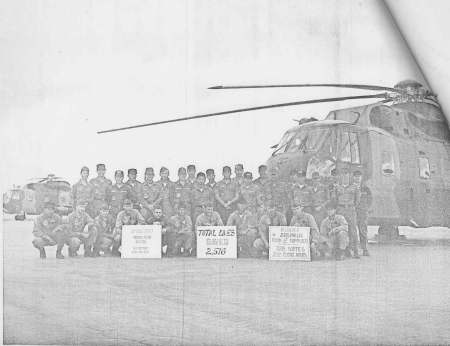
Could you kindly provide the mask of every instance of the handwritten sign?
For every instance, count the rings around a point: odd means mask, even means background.
[[[161,225],[125,225],[122,230],[122,235],[121,258],[161,258]]]
[[[197,258],[237,258],[237,243],[236,226],[202,226],[197,228]]]
[[[278,226],[271,226],[269,229],[269,260],[294,260],[309,261],[311,260],[310,251],[310,227]]]

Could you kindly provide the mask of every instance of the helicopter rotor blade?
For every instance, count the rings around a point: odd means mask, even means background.
[[[267,109],[301,105],[308,104],[342,101],[356,99],[360,99],[381,98],[388,99],[389,95],[386,93],[379,94],[339,97],[331,98],[317,99],[302,101],[275,104],[245,108],[212,113],[178,118],[167,120],[148,123],[141,124],[118,128],[106,130],[98,131],[97,134],[101,134],[144,127],[164,124],[204,118],[218,116],[251,111]]]
[[[273,85],[255,85],[221,86],[217,86],[209,87],[208,89],[216,90],[235,89],[247,89],[270,88],[283,88],[306,87],[327,87],[346,88],[367,90],[378,91],[388,91],[392,92],[401,93],[399,89],[388,87],[372,85],[356,84],[275,84]]]

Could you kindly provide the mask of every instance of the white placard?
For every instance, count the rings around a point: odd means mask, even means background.
[[[311,261],[310,248],[310,227],[281,226],[269,226],[269,260],[292,260]]]
[[[237,243],[236,226],[202,226],[197,228],[197,258],[216,258],[233,259],[237,258]]]
[[[125,225],[122,229],[122,234],[121,257],[124,258],[161,258],[161,225]]]

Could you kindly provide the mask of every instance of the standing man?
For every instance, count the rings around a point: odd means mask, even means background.
[[[360,190],[355,184],[351,183],[350,171],[344,168],[342,171],[341,180],[336,189],[338,206],[337,211],[338,214],[344,217],[348,224],[348,230],[350,242],[349,248],[346,252],[347,257],[351,257],[351,249],[353,252],[353,258],[359,259],[358,246],[358,238],[356,214],[356,205],[358,205],[360,201]]]
[[[228,220],[229,216],[234,210],[234,203],[238,200],[239,196],[239,190],[237,185],[231,178],[231,169],[229,166],[225,166],[222,171],[223,179],[218,183],[214,192],[216,201],[217,209],[220,215],[222,220]]]
[[[174,184],[169,178],[170,171],[165,167],[161,167],[160,172],[160,180],[156,183],[160,191],[161,205],[164,215],[169,218],[174,214],[174,207],[173,209],[174,201]]]
[[[314,217],[317,224],[321,224],[322,221],[326,216],[325,204],[328,202],[330,198],[328,189],[325,185],[321,183],[321,178],[318,172],[312,172],[312,185],[309,189],[311,194],[311,213]]]
[[[267,166],[265,165],[261,165],[258,167],[258,171],[259,177],[256,179],[255,179],[254,183],[260,186],[261,188],[264,187],[267,182],[268,182],[269,178],[267,174]]]
[[[302,206],[304,211],[308,213],[311,212],[312,201],[311,192],[309,187],[306,182],[306,172],[303,170],[299,170],[291,173],[292,184],[290,191],[290,204],[292,207],[297,206]]]
[[[106,169],[105,164],[100,163],[96,165],[97,173],[97,177],[90,180],[90,183],[93,187],[93,201],[91,211],[91,217],[96,217],[100,212],[101,206],[105,203],[109,203],[110,196],[110,192],[112,185],[111,180],[105,177]]]
[[[269,181],[267,185],[268,191],[268,196],[266,196],[266,200],[272,200],[278,211],[282,213],[286,217],[290,209],[289,186],[286,181],[281,180],[281,177],[278,176],[278,171],[274,170]]]
[[[178,181],[174,185],[174,195],[175,193],[174,202],[174,208],[176,212],[179,204],[183,203],[188,214],[192,216],[193,208],[191,203],[192,201],[192,193],[194,186],[187,181],[187,173],[185,167],[180,167],[178,170]]]
[[[64,246],[66,239],[65,232],[58,228],[61,224],[61,217],[55,213],[55,205],[51,202],[46,202],[44,206],[42,214],[37,217],[34,222],[33,234],[34,238],[32,243],[35,248],[39,250],[41,259],[46,259],[46,254],[45,247],[57,245],[56,258],[61,259],[65,259],[61,252]]]
[[[305,227],[310,227],[310,241],[311,255],[313,259],[320,257],[319,246],[320,240],[320,236],[319,229],[316,222],[314,218],[311,214],[304,212],[304,208],[301,204],[293,207],[293,216],[290,222],[290,226]]]
[[[211,204],[214,202],[214,195],[212,189],[205,184],[206,178],[205,174],[202,172],[197,173],[197,179],[195,184],[193,185],[192,192],[192,204],[193,206],[192,219],[195,224],[198,216],[204,211],[203,208],[204,205]]]
[[[258,185],[253,182],[253,177],[251,172],[245,172],[243,177],[243,181],[240,186],[240,195],[245,201],[247,205],[252,207],[256,207],[260,198],[261,191]]]
[[[190,185],[192,186],[195,184],[196,180],[196,166],[192,164],[191,164],[187,166],[187,172],[188,176],[187,180]]]
[[[137,180],[137,171],[135,168],[132,168],[128,169],[128,181],[125,183],[129,186],[130,190],[130,196],[129,198],[133,204],[133,208],[136,209],[140,210],[140,204],[142,197],[142,183]]]
[[[244,179],[243,175],[244,173],[244,168],[243,164],[239,163],[235,165],[235,169],[234,170],[235,176],[233,179],[233,181],[238,185],[239,189]]]
[[[193,245],[194,235],[192,227],[192,222],[190,216],[186,214],[186,209],[184,204],[180,203],[178,206],[177,213],[169,219],[167,234],[167,243],[168,241],[167,253],[172,256],[176,256],[182,253],[185,257],[193,254]]]
[[[367,248],[368,242],[367,236],[368,228],[368,224],[367,222],[368,218],[369,210],[372,204],[372,195],[369,188],[365,184],[363,181],[363,177],[361,171],[355,171],[353,175],[355,185],[359,188],[360,192],[360,200],[356,207],[356,214],[358,230],[359,230],[360,245],[363,251],[363,256],[370,256]]]
[[[114,175],[115,183],[111,188],[110,195],[110,212],[112,217],[116,220],[117,215],[123,208],[123,203],[125,199],[129,199],[131,193],[129,186],[123,183],[124,177],[124,172],[121,170],[116,170]]]
[[[336,209],[337,207],[335,202],[329,201],[326,206],[327,216],[322,222],[320,227],[321,239],[319,249],[327,258],[334,252],[336,260],[344,260],[344,252],[347,248],[349,244],[348,229],[348,225],[344,217],[336,214]]]
[[[161,202],[160,189],[159,185],[154,181],[154,169],[151,167],[147,167],[145,171],[145,175],[144,182],[142,185],[141,203],[140,201],[141,207],[140,212],[145,219],[151,218],[153,212],[156,205],[157,205]]]
[[[124,225],[145,225],[145,220],[138,210],[133,209],[133,204],[130,199],[126,199],[123,203],[123,210],[119,212],[116,219],[113,242],[112,251],[113,256],[121,256],[119,249],[121,245],[122,235],[122,229]]]
[[[74,211],[68,215],[68,238],[67,242],[69,249],[69,257],[76,257],[81,244],[83,244],[84,250],[84,257],[92,257],[93,253],[93,247],[96,241],[97,236],[97,232],[93,224],[93,220],[90,215],[86,212],[87,204],[84,202],[78,202],[75,211]]]
[[[89,209],[92,205],[94,194],[94,187],[88,182],[89,172],[89,168],[85,166],[80,170],[81,178],[77,183],[73,185],[72,190],[72,194],[73,208],[75,209],[79,203],[86,203]]]
[[[217,183],[215,180],[215,173],[214,169],[210,169],[212,168],[206,170],[206,177],[208,181],[207,182],[207,186],[209,186],[214,192],[215,186],[216,188]]]
[[[115,224],[115,220],[110,214],[108,205],[105,203],[101,205],[99,214],[94,220],[94,226],[97,233],[97,237],[95,242],[94,247],[93,257],[97,257],[100,255],[100,251],[103,251],[104,254],[109,254],[111,246],[112,246],[114,237],[113,233]]]
[[[267,211],[261,218],[259,222],[259,238],[255,240],[254,245],[258,252],[264,256],[268,256],[269,244],[269,226],[287,226],[287,221],[285,215],[277,210],[275,203],[272,200],[268,202]]]

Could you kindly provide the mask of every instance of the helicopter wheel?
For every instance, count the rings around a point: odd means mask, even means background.
[[[15,220],[18,221],[24,221],[26,219],[26,215],[24,211],[23,213],[15,215]]]
[[[378,230],[378,236],[380,240],[385,241],[390,241],[397,240],[399,237],[399,225],[394,224],[390,223],[384,223],[386,224],[381,224]]]

